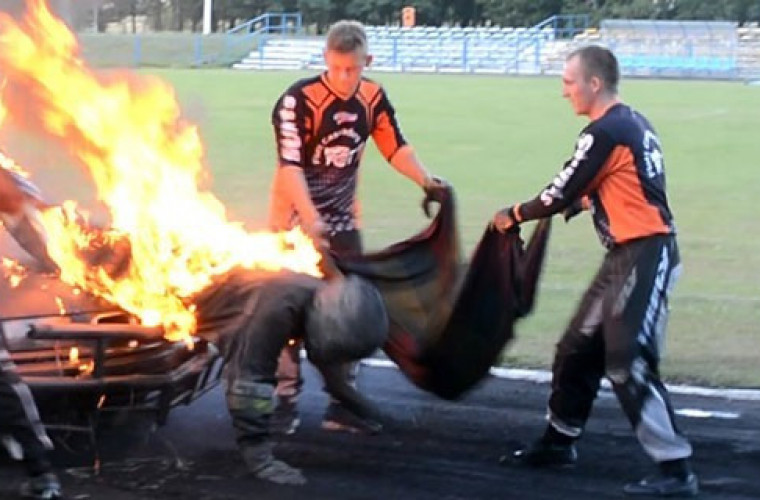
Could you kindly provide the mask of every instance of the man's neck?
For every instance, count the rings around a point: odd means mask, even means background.
[[[617,94],[610,94],[608,95],[602,95],[598,98],[591,111],[588,115],[590,120],[594,121],[600,118],[613,106],[621,102]]]
[[[342,92],[337,89],[332,83],[329,78],[326,72],[323,75],[323,79],[331,91],[337,96],[344,101],[349,99],[355,95],[358,90],[359,86],[358,84],[351,92],[347,93]]]

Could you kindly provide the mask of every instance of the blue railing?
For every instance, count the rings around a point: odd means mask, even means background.
[[[549,26],[554,30],[554,39],[563,39],[572,38],[576,35],[585,31],[590,26],[590,16],[587,14],[579,14],[575,15],[554,15],[540,22],[531,28],[533,30],[541,30]]]
[[[245,22],[227,31],[227,35],[256,35],[262,33],[299,34],[303,32],[302,20],[302,16],[300,12],[294,13],[266,13]]]
[[[238,59],[261,43],[263,38],[269,35],[301,35],[304,31],[301,13],[266,13],[247,21],[223,33],[214,33],[207,35],[196,33],[191,35],[171,32],[161,33],[141,33],[130,35],[80,35],[96,40],[94,44],[107,46],[109,50],[119,52],[108,59],[112,65],[139,67],[146,66],[183,66],[226,65]],[[121,54],[125,50],[129,50],[129,54]]]
[[[386,27],[368,27],[370,49],[375,56],[375,67],[404,71],[419,68],[449,71],[481,71],[521,72],[538,70],[546,44],[558,39],[570,38],[589,28],[589,15],[555,15],[527,28],[475,27],[418,27],[408,28]]]
[[[227,31],[225,39],[225,55],[235,53],[237,48],[244,43],[249,48],[253,48],[254,42],[260,42],[260,39],[270,34],[279,35],[299,35],[303,34],[303,26],[302,15],[299,11],[295,13],[266,13],[245,22]]]

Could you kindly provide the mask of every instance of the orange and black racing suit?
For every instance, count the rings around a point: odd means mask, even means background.
[[[280,97],[273,109],[272,118],[277,146],[279,168],[296,167],[303,170],[310,197],[322,220],[328,227],[327,238],[332,252],[339,256],[361,253],[360,210],[356,195],[359,165],[368,139],[370,135],[382,155],[389,161],[406,143],[395,116],[395,112],[383,88],[372,80],[362,78],[356,92],[346,100],[333,90],[324,74],[297,81]],[[299,360],[300,345],[295,343],[283,350],[278,369],[278,396],[294,401],[299,393],[302,382]],[[276,174],[270,202],[270,222],[273,230],[289,229],[298,224],[298,216],[292,204],[283,194]],[[354,377],[353,363],[344,367],[350,383]]]
[[[303,170],[311,199],[324,222],[328,225],[330,234],[357,230],[359,226],[356,194],[359,166],[368,138],[372,137],[382,155],[389,161],[399,149],[406,144],[395,117],[395,112],[383,88],[371,80],[363,78],[353,96],[345,100],[332,90],[324,74],[296,82],[281,97],[276,104],[272,115],[280,167],[295,166]],[[295,222],[287,218],[296,216],[291,204],[279,198],[275,189],[272,210],[278,212],[272,216],[283,225]]]
[[[579,437],[588,418],[602,378],[606,375],[643,448],[657,463],[691,456],[691,446],[676,426],[668,394],[659,376],[659,364],[668,312],[668,297],[681,268],[672,215],[666,197],[664,163],[660,140],[646,118],[628,106],[617,103],[581,131],[572,157],[552,182],[534,199],[513,207],[513,217],[520,221],[552,216],[584,197],[588,198],[597,233],[608,251],[597,274],[585,293],[577,310],[558,345],[553,367],[552,393],[549,402],[549,420],[555,430],[569,437]]]

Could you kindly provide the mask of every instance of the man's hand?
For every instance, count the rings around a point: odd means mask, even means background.
[[[490,222],[489,226],[494,229],[503,233],[518,224],[514,216],[515,209],[513,205],[496,212]]]
[[[432,175],[425,178],[422,188],[425,193],[425,196],[422,203],[422,207],[423,211],[428,218],[432,217],[432,212],[430,208],[431,202],[435,201],[440,202],[443,198],[444,192],[449,188],[449,184],[444,178]]]
[[[309,236],[317,247],[325,247],[329,248],[329,244],[327,240],[327,237],[329,229],[328,225],[319,218],[318,218],[310,223],[305,223],[302,225],[303,229],[307,236]]]

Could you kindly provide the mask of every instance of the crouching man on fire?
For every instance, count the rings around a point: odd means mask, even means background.
[[[227,276],[224,282],[207,289],[196,301],[199,320],[199,334],[215,342],[226,358],[226,399],[242,457],[251,473],[258,478],[281,484],[299,485],[307,482],[301,471],[276,458],[273,454],[274,443],[269,428],[274,405],[274,395],[278,357],[294,332],[305,332],[303,340],[309,358],[323,376],[326,391],[348,409],[365,419],[379,421],[379,410],[346,382],[340,369],[343,364],[369,356],[387,340],[388,321],[383,301],[378,291],[369,283],[354,275],[343,276],[338,273],[327,281],[310,276],[291,272],[272,273],[238,271]]]

